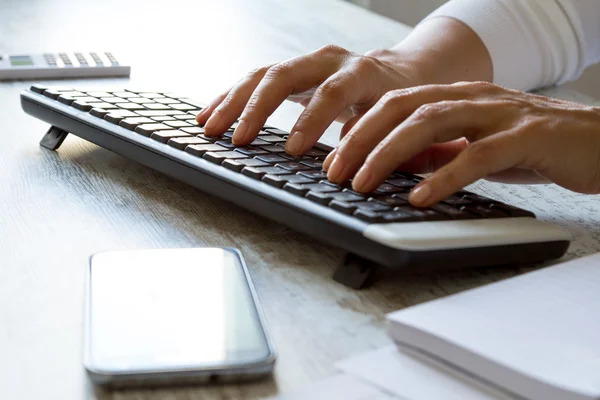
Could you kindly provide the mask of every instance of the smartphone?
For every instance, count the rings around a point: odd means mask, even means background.
[[[104,252],[93,255],[90,259],[87,281],[85,322],[84,365],[93,382],[101,385],[126,386],[152,385],[246,380],[262,377],[272,372],[276,356],[266,328],[263,315],[245,263],[239,251],[229,248],[194,248]]]

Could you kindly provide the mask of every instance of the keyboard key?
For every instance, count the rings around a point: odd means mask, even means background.
[[[415,218],[415,220],[430,221],[444,220],[448,219],[448,217],[431,209],[418,209],[411,206],[402,206],[394,209],[394,211],[398,211],[407,213],[413,215]]]
[[[196,117],[193,115],[186,114],[183,114],[175,116],[176,119],[181,120],[195,120]]]
[[[259,147],[262,149],[268,152],[277,154],[278,153],[285,153],[285,149],[284,148],[280,146],[271,145],[269,146],[265,146]]]
[[[368,201],[364,201],[354,204],[361,210],[375,212],[386,211],[390,211],[394,210],[388,205],[383,203]]]
[[[392,223],[390,222],[404,222],[419,221],[421,217],[418,217],[413,214],[407,212],[401,211],[392,211],[388,212],[384,212],[380,214],[382,222]]]
[[[186,128],[182,128],[181,130],[187,133],[193,134],[197,135],[204,134],[204,128],[200,127],[184,127]]]
[[[508,214],[512,217],[534,217],[535,219],[535,214],[529,211],[523,210],[516,207],[505,204],[499,203],[494,203],[487,206],[491,209],[497,209]]]
[[[406,189],[398,187],[394,185],[387,183],[385,183],[381,185],[375,190],[376,193],[383,194],[391,194],[395,193],[404,192]]]
[[[316,169],[321,170],[323,165],[323,161],[317,160],[302,160],[304,161],[300,161],[300,163],[312,169]]]
[[[270,154],[268,152],[262,149],[250,148],[236,148],[235,151],[237,151],[241,153],[250,156],[254,156]]]
[[[185,148],[185,152],[201,157],[206,153],[209,152],[227,151],[228,150],[220,146],[213,144],[202,144],[200,145],[190,145]]]
[[[458,206],[472,204],[470,200],[462,198],[463,197],[454,196],[450,196],[442,201],[445,203],[454,206]]]
[[[226,147],[230,149],[234,149],[238,147],[239,146],[234,145],[231,141],[227,140],[220,140],[216,142],[216,143],[224,147]]]
[[[278,136],[270,135],[266,135],[262,136],[259,136],[260,139],[267,142],[272,143],[282,143],[286,142],[286,139]]]
[[[113,109],[118,111],[119,107],[113,104],[102,102],[89,102],[88,104],[96,108],[100,108],[109,110]]]
[[[223,152],[208,152],[203,155],[203,158],[207,160],[216,164],[220,164],[227,159],[235,160],[236,159],[247,158],[247,156],[242,154],[238,152],[230,151],[225,151]]]
[[[146,124],[150,124],[154,123],[154,121],[148,118],[144,117],[135,117],[133,118],[128,118],[124,119],[119,122],[119,126],[123,127],[130,130],[134,130],[138,125]]]
[[[140,106],[144,106],[141,108],[145,108],[151,110],[168,110],[172,108],[170,106],[158,103],[145,103]]]
[[[212,143],[216,142],[221,138],[218,136],[207,136],[207,135],[203,133],[201,134],[196,135]],[[194,129],[192,128],[182,128],[181,130],[186,131],[187,133],[188,129]],[[203,128],[199,128],[202,129],[203,131]]]
[[[92,108],[94,109],[90,110],[90,114],[97,117],[102,118],[110,112],[111,111],[103,109],[97,108]]]
[[[284,186],[284,190],[301,196],[305,196],[309,191],[316,192],[326,193],[339,192],[339,190],[333,187],[320,183],[315,183],[313,184],[287,184]]]
[[[314,148],[305,152],[304,155],[310,157],[324,157],[329,153],[322,150],[315,148]]]
[[[54,89],[48,89],[43,92],[43,95],[52,99],[56,100],[62,93]]]
[[[93,108],[95,108],[93,106],[87,103],[78,101],[74,101],[71,105],[73,107],[79,110],[84,111],[89,111]]]
[[[267,163],[274,163],[272,164],[283,162],[287,162],[288,160],[278,155],[272,154],[268,155],[257,156],[256,158]]]
[[[496,208],[489,208],[483,205],[469,205],[467,206],[463,206],[459,209],[462,211],[466,211],[480,216],[486,218],[504,218],[510,215]]]
[[[119,103],[117,104],[119,108],[125,109],[128,110],[143,110],[146,108],[145,107],[139,104],[133,103],[128,103]]]
[[[327,177],[327,173],[324,171],[308,171],[303,172],[300,172],[300,174],[309,178],[317,180],[324,179],[328,178]]]
[[[278,135],[288,135],[288,132],[286,132],[282,130],[275,128],[268,127],[267,129],[265,126],[265,130],[270,133]]]
[[[430,207],[434,210],[453,219],[460,219],[458,220],[467,219],[472,219],[478,217],[476,215],[459,209],[449,205],[442,203],[440,203]]]
[[[142,104],[150,103],[154,103],[154,101],[150,99],[143,97],[135,97],[131,98],[128,98],[127,100],[133,103]]]
[[[266,163],[257,159],[247,158],[248,159],[229,160],[225,160],[221,165],[229,169],[234,171],[239,172],[245,167],[249,166],[250,167],[257,167],[270,166]]]
[[[375,196],[368,199],[370,201],[375,201],[387,204],[388,206],[395,207],[401,206],[410,204],[408,202],[408,201],[398,197],[395,197],[387,195],[377,195],[379,196]]]
[[[165,130],[161,131],[157,131],[151,134],[151,138],[160,142],[167,144],[170,139],[180,137],[190,137],[190,135],[184,132],[176,130]]]
[[[70,96],[64,95],[60,95],[57,99],[60,103],[68,105],[71,105],[75,100],[76,102],[77,98]]]
[[[36,93],[43,94],[47,87],[42,85],[37,84],[32,86],[31,86],[30,90]]]
[[[172,128],[160,123],[153,123],[151,124],[145,124],[137,126],[134,130],[137,133],[150,137],[155,131],[164,130],[171,130]]]
[[[187,123],[188,122],[177,120],[179,121],[173,121],[165,122],[165,126],[166,125],[176,128],[189,127],[191,127],[191,124]]]
[[[101,96],[100,101],[112,104],[121,103],[125,103],[130,101],[127,99],[122,98],[113,96],[109,96],[111,97],[102,97]]]
[[[346,214],[351,215],[356,211],[357,207],[354,203],[350,203],[336,200],[333,200],[330,204],[329,202],[329,207]]]
[[[192,105],[180,103],[181,104],[171,104],[170,107],[177,110],[184,110],[182,111],[194,110],[198,108],[193,106]]]
[[[127,92],[113,92],[113,96],[119,96],[117,97],[128,98],[137,97],[139,96],[135,93]]]
[[[462,197],[463,199],[471,201],[472,203],[481,204],[489,204],[494,203],[494,200],[490,199],[486,197],[474,194],[467,194]]]
[[[269,142],[262,140],[258,138],[249,144],[251,146],[260,146],[269,145]]]
[[[159,116],[158,117],[154,117],[150,118],[154,121],[159,122],[172,121],[176,119],[170,116]]]
[[[418,183],[414,181],[409,179],[401,178],[397,178],[393,179],[390,179],[385,182],[387,183],[397,187],[404,188],[411,188],[413,187]]]
[[[308,178],[298,175],[264,175],[261,180],[269,184],[280,188],[284,186],[285,184],[290,183],[302,184],[313,183],[314,181]]]
[[[164,98],[156,98],[156,100],[155,101],[162,104],[170,104],[181,103],[176,99],[174,99],[166,97]]]
[[[200,138],[191,136],[193,137],[179,137],[170,139],[167,143],[169,146],[174,147],[180,150],[184,150],[188,145],[199,144],[208,144],[208,142]]]
[[[246,167],[241,171],[243,175],[251,177],[255,179],[261,179],[265,174],[274,175],[284,175],[289,174],[289,171],[278,167],[268,166],[270,167]]]
[[[141,116],[153,117],[158,116],[169,116],[180,115],[185,114],[181,111],[177,110],[149,110],[143,109],[143,106],[141,110],[136,113]]]
[[[383,219],[380,213],[359,209],[357,209],[354,213],[353,215],[358,218],[366,222],[375,223],[379,222]]]
[[[292,172],[303,171],[309,170],[310,169],[306,166],[300,163],[292,162],[283,162],[285,163],[280,163],[276,165],[278,166]]]
[[[89,91],[85,93],[88,95],[86,96],[97,97],[95,98],[112,97],[110,98],[114,97],[113,95],[107,92],[93,91]]]

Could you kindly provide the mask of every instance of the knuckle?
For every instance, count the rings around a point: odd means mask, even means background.
[[[406,95],[406,91],[401,89],[397,90],[393,90],[386,93],[382,96],[380,102],[384,107],[389,107],[387,106],[393,107],[400,104]]]
[[[249,79],[254,79],[262,77],[267,72],[270,67],[271,66],[265,66],[261,67],[258,67],[248,72],[247,77]]]
[[[329,80],[320,85],[318,96],[334,100],[343,101],[345,98],[345,90],[344,85],[340,81],[334,80]]]
[[[412,120],[418,122],[423,122],[434,118],[439,115],[443,108],[445,104],[437,103],[430,103],[422,105],[415,111],[411,117]]]
[[[335,45],[330,44],[322,47],[317,50],[317,53],[330,56],[346,56],[350,54],[350,52],[342,47]]]
[[[357,56],[354,62],[355,68],[361,75],[368,72],[373,70],[378,67],[380,62],[376,59],[372,57],[366,56]]]
[[[370,57],[385,57],[393,54],[393,52],[388,49],[373,49],[365,53],[365,56]]]
[[[269,80],[273,80],[284,79],[290,72],[293,67],[287,62],[282,62],[269,67],[264,76],[265,79]]]
[[[470,91],[485,92],[493,92],[498,90],[499,86],[489,82],[485,81],[463,81],[452,84],[452,86],[456,87]]]
[[[479,142],[474,142],[465,150],[468,162],[476,166],[484,166],[492,160],[494,156],[494,146],[487,143]]]

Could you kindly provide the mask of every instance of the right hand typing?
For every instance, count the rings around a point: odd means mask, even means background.
[[[197,117],[198,124],[205,124],[206,135],[221,135],[239,118],[239,123],[233,135],[233,142],[237,145],[246,145],[254,140],[270,115],[290,96],[313,90],[312,97],[308,96],[300,103],[306,107],[292,129],[285,150],[292,155],[301,155],[314,145],[333,121],[338,120],[345,123],[341,134],[346,133],[385,93],[391,90],[419,85],[416,68],[404,65],[392,51],[384,50],[371,51],[364,56],[355,54],[336,46],[325,46],[315,52],[254,70],[230,89],[212,101]]]

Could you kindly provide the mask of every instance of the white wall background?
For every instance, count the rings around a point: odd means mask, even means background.
[[[413,26],[429,13],[447,0],[351,0],[355,3],[370,9],[381,14],[395,19],[406,24]],[[580,79],[576,82],[568,84],[568,86],[600,100],[600,65],[596,65],[588,69]]]

